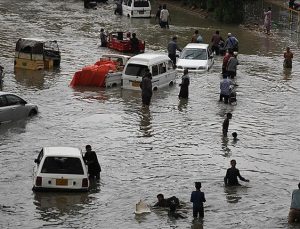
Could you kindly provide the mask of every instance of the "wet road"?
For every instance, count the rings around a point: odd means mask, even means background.
[[[114,4],[100,5],[97,10],[84,10],[82,1],[34,1],[0,0],[1,24],[0,41],[0,62],[5,68],[5,74],[3,90],[17,93],[39,107],[40,113],[36,117],[0,128],[1,175],[0,182],[0,228],[209,228],[286,228],[291,192],[299,183],[300,95],[298,35],[285,28],[274,30],[271,37],[259,32],[244,30],[240,27],[228,26],[182,14],[171,7],[172,19],[170,30],[162,30],[155,24],[154,19],[135,20],[113,15]],[[168,40],[175,34],[179,36],[179,45],[183,46],[189,41],[194,29],[198,28],[206,41],[217,28],[223,36],[228,32],[235,34],[240,41],[240,48],[238,73],[237,106],[230,106],[218,102],[221,59],[217,57],[213,68],[208,74],[191,74],[190,99],[186,102],[180,102],[177,97],[179,90],[178,85],[154,93],[150,111],[142,108],[139,92],[124,91],[119,88],[109,89],[88,88],[72,89],[68,85],[75,71],[96,61],[102,54],[110,51],[104,48],[97,48],[98,34],[102,27],[110,31],[117,29],[126,29],[146,40],[147,51],[165,49]],[[102,167],[101,180],[88,194],[35,194],[31,191],[33,161],[41,147],[61,145],[83,148],[89,143],[96,151]],[[60,69],[53,71],[32,72],[21,70],[14,72],[13,63],[15,43],[19,37],[39,37],[58,40],[62,54],[62,61]],[[189,218],[178,220],[170,219],[165,211],[153,211],[150,215],[134,216],[135,205],[141,198],[150,204],[155,204],[157,193],[164,193],[166,197],[175,195],[187,203],[183,211]],[[206,193],[205,216],[203,224],[193,222],[191,205],[189,199],[195,181],[202,181],[202,190]],[[234,189],[223,188],[223,178],[231,160],[235,158],[242,175],[251,181],[244,186]],[[229,132],[237,131],[239,142],[221,138],[221,125],[227,112],[233,112],[233,118],[230,123]],[[282,72],[282,52],[288,44],[295,53],[292,72]],[[280,18],[284,12],[274,9],[274,16]]]

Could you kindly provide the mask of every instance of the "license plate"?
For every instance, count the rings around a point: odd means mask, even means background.
[[[140,86],[140,82],[138,81],[133,81],[132,84],[133,87],[139,87]]]
[[[139,11],[139,14],[144,14],[144,11]]]
[[[68,184],[68,179],[56,179],[56,185],[61,186],[67,186]]]

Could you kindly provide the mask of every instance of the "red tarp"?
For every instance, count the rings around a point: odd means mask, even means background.
[[[105,82],[106,76],[109,71],[115,72],[116,70],[116,62],[107,60],[102,61],[100,60],[93,65],[87,66],[82,69],[82,70],[78,71],[74,74],[73,78],[70,84],[70,86],[74,87],[77,86],[92,86],[103,87],[105,86]]]

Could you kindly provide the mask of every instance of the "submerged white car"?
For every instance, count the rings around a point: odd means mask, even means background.
[[[209,70],[212,66],[214,62],[214,59],[213,54],[208,44],[198,43],[188,43],[182,51],[177,61],[177,66],[176,70],[179,71],[183,71],[184,69],[188,69],[190,73],[191,72],[204,72]]]
[[[88,191],[90,186],[87,167],[84,162],[82,153],[81,153],[80,149],[71,147],[43,147],[38,156],[35,160],[36,165],[35,165],[33,173],[33,190],[36,191]]]
[[[18,120],[27,118],[28,117],[35,115],[38,113],[38,107],[35,105],[27,103],[25,100],[18,96],[12,93],[0,91],[0,124],[3,123],[7,123]]]

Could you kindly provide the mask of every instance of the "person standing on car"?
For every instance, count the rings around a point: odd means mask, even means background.
[[[152,95],[152,74],[151,74],[149,69],[147,68],[140,84],[140,87],[142,91],[142,100],[143,106],[149,106],[151,101]]]
[[[98,161],[97,155],[96,155],[95,151],[92,151],[92,149],[90,145],[86,145],[86,152],[84,156],[84,160],[88,167],[89,178],[94,180],[95,176],[98,181],[100,178],[101,167]]]
[[[169,42],[167,47],[168,53],[169,58],[171,59],[173,63],[173,67],[176,68],[176,50],[180,51],[181,53],[181,49],[178,47],[177,42],[177,38],[175,35],[170,42]]]

